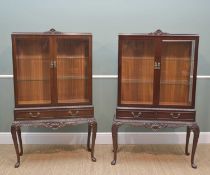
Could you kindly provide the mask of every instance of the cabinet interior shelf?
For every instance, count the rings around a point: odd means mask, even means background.
[[[167,101],[161,102],[160,100],[159,104],[162,105],[171,105],[184,106],[190,106],[191,103],[189,102],[171,102],[169,101],[165,102]]]
[[[168,57],[166,58],[161,58],[161,61],[185,61],[190,62],[188,61],[193,62],[194,62],[194,59],[184,58],[172,58]]]
[[[17,81],[19,82],[30,81],[50,81],[50,79],[18,79]]]
[[[188,86],[192,84],[193,83],[188,82],[190,81],[184,80],[163,80],[165,81],[160,81],[160,84],[168,84],[181,85],[188,85]]]
[[[163,80],[165,81],[160,81],[160,84],[172,84],[177,85],[175,84],[180,85],[191,85],[192,83],[187,80]],[[147,80],[133,79],[122,79],[122,83],[153,83],[153,80]]]
[[[55,58],[60,59],[88,59],[88,57],[80,56],[58,56]]]
[[[77,81],[77,79],[80,80],[85,80],[89,78],[82,76],[60,76],[59,75],[58,80],[65,80],[74,79],[72,80],[76,79]]]
[[[163,58],[165,57],[161,58],[161,61],[189,61],[194,62],[194,59],[186,58],[181,58],[183,57],[177,58],[172,58],[174,57],[170,58],[172,57]],[[141,57],[129,56],[131,57],[127,56],[126,57],[124,56],[123,55],[122,59],[135,60],[135,59],[142,60],[155,60],[155,57],[147,57],[149,58],[145,57]]]
[[[18,103],[22,105],[27,104],[27,105],[30,104],[49,104],[52,102],[49,100],[26,100],[28,101],[24,100],[18,100]]]
[[[141,104],[152,105],[152,102],[150,101],[141,101],[143,100],[138,101],[134,101],[122,100],[121,103],[124,104],[135,104],[133,105],[137,104]]]
[[[82,99],[58,99],[58,103],[85,103],[89,102],[89,100],[84,98]]]
[[[122,79],[122,83],[153,83],[153,80],[147,80],[133,79]]]
[[[44,57],[30,56],[23,56],[25,57],[21,56],[21,57],[17,57],[18,60],[25,60],[23,61],[28,60],[29,61],[33,60],[48,61],[51,59],[48,57]],[[55,58],[60,59],[88,59],[88,57],[74,56],[58,56]]]
[[[34,56],[30,55],[28,56],[26,55],[22,56],[17,56],[17,59],[20,60],[31,60],[29,61],[34,60],[46,61],[47,59],[47,62],[50,58],[46,56],[42,56],[32,55]]]
[[[70,79],[75,80],[84,80],[89,79],[87,77],[79,76],[62,76],[58,77],[58,80],[72,80]],[[24,81],[50,81],[50,79],[18,79],[17,81],[19,82]]]
[[[122,59],[127,59],[131,60],[135,59],[142,60],[154,60],[154,57],[143,57],[129,56],[123,56]]]

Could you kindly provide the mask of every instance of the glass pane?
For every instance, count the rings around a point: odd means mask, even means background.
[[[191,105],[192,99],[192,87],[193,79],[194,57],[194,41],[189,41],[183,40],[179,41],[175,40],[163,41],[162,46],[161,68],[160,89],[160,105]]]
[[[58,38],[57,41],[57,77],[58,99],[58,103],[76,103],[87,102],[89,101],[87,91],[87,83],[88,79],[87,74],[87,66],[89,53],[87,52],[89,51],[88,40],[77,39],[67,38]]]
[[[121,82],[121,103],[124,104],[153,104],[153,90],[154,68],[154,64],[155,46],[154,42],[151,40],[124,40],[121,44],[122,49],[121,54],[122,59]]]
[[[16,60],[17,76],[18,104],[46,104],[51,103],[50,80],[50,69],[49,64],[50,66],[49,47],[49,42],[48,38],[37,38],[25,37],[23,38],[16,38]]]

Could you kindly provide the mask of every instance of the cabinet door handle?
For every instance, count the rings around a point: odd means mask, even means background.
[[[155,61],[154,65],[154,69],[160,69],[160,62]]]
[[[40,114],[40,112],[38,112],[35,114],[34,114],[31,112],[29,112],[29,115],[33,118],[35,118],[39,116]]]
[[[54,62],[53,65],[54,63],[54,67],[55,69],[57,65],[55,60]]]
[[[50,68],[54,68],[54,62],[52,60],[50,63]]]
[[[179,119],[181,115],[179,112],[176,116],[174,113],[170,113],[170,116],[174,119]]]
[[[136,115],[134,112],[131,112],[132,116],[135,118],[143,117],[143,116],[142,112],[138,112]]]
[[[51,61],[50,64],[50,68],[56,68],[56,61]]]
[[[70,117],[74,116],[78,116],[79,112],[80,111],[75,111],[75,114],[73,111],[69,110],[68,112]]]

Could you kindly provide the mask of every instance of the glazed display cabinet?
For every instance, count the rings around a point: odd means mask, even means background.
[[[117,134],[119,126],[125,124],[150,128],[155,131],[164,128],[170,127],[174,128],[179,127],[187,127],[186,149],[185,152],[188,156],[188,147],[190,132],[193,131],[194,137],[191,158],[191,163],[193,168],[197,168],[194,162],[194,157],[199,135],[199,127],[196,122],[195,99],[198,53],[199,35],[183,34],[172,34],[164,33],[160,30],[155,31],[157,32],[145,34],[123,34],[119,35],[118,68],[118,106],[116,110],[116,116],[113,121],[112,129],[114,152],[114,159],[112,162],[113,166],[116,163],[118,143],[117,142]]]
[[[96,161],[94,154],[94,149],[97,126],[96,120],[94,118],[94,108],[92,104],[92,34],[68,33],[64,33],[51,29],[50,31],[39,33],[13,33],[12,38],[14,83],[15,100],[14,121],[11,127],[11,132],[13,139],[17,156],[17,162],[14,167],[20,166],[20,157],[23,153],[21,134],[21,126],[32,127],[43,127],[56,129],[68,126],[86,123],[88,124],[88,130],[87,147],[91,154],[92,161]],[[92,133],[92,145],[90,149],[90,137]]]

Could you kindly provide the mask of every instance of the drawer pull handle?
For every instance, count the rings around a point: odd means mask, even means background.
[[[142,112],[138,112],[136,115],[134,112],[131,112],[134,118],[136,118],[143,117],[143,116]]]
[[[170,113],[170,116],[174,119],[179,119],[181,115],[179,112],[176,116],[174,113]]]
[[[40,112],[38,112],[35,114],[34,114],[31,112],[29,112],[29,115],[33,118],[35,118],[39,116],[40,114]]]
[[[70,110],[68,112],[71,117],[74,116],[78,116],[79,112],[80,111],[75,111],[75,113]]]

